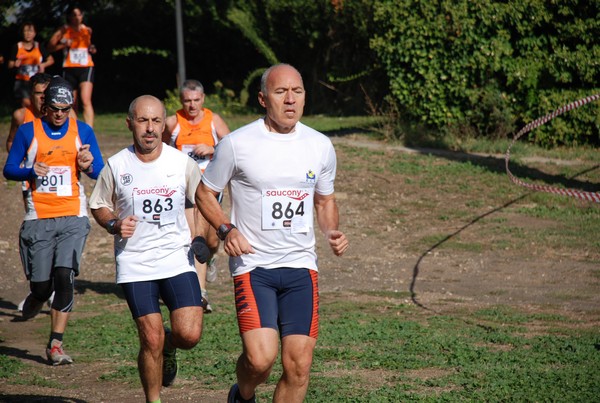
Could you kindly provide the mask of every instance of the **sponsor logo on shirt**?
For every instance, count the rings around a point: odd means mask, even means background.
[[[283,190],[267,190],[265,194],[268,197],[272,197],[283,196],[291,198],[300,201],[306,198],[309,194],[308,192],[298,189],[287,189]]]
[[[145,188],[134,188],[133,191],[134,196],[153,195],[165,197],[169,197],[176,193],[176,189],[171,189],[166,186],[161,187]]]
[[[120,175],[120,181],[123,186],[127,186],[129,185],[133,182],[133,178],[131,174],[127,173]]]

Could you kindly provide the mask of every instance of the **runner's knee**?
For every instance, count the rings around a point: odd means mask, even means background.
[[[49,299],[53,290],[52,289],[52,280],[40,282],[30,282],[30,290],[33,296],[39,301],[45,301]]]
[[[62,312],[71,312],[74,300],[74,274],[73,270],[69,268],[60,267],[55,269],[54,274],[55,296],[51,308]]]
[[[172,339],[172,343],[177,347],[185,350],[190,349],[197,345],[200,340],[201,336],[201,326],[195,327],[186,327],[186,329],[176,331],[176,329],[173,329],[173,333],[171,335]]]

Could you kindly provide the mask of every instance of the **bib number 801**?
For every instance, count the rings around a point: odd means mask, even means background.
[[[63,185],[63,176],[52,175],[50,176],[45,176],[41,178],[41,182],[42,186],[56,186]]]
[[[147,214],[154,213],[160,213],[164,211],[169,211],[173,209],[173,201],[171,198],[167,198],[164,200],[165,206],[161,203],[160,199],[156,199],[154,203],[149,199],[144,199],[142,206],[142,211]]]
[[[304,201],[301,201],[295,210],[293,209],[293,205],[290,201],[284,211],[282,203],[278,202],[273,203],[272,208],[272,218],[277,220],[284,217],[288,219],[293,219],[294,215],[298,215],[303,216],[304,214]]]

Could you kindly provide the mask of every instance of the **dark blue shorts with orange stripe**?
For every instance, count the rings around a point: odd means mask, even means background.
[[[318,281],[318,271],[301,268],[285,268],[267,269],[258,267],[247,273],[233,277],[234,285],[237,316],[240,333],[259,328],[272,328],[278,330],[281,338],[290,335],[306,335],[316,339],[318,335],[319,304]]]

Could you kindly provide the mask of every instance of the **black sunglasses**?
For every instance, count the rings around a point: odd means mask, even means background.
[[[72,107],[73,106],[68,106],[61,108],[57,107],[53,105],[47,105],[47,107],[51,110],[55,112],[69,112]]]

